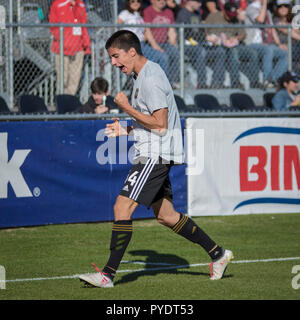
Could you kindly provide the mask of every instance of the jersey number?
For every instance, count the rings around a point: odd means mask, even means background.
[[[130,175],[128,179],[128,182],[129,180],[131,186],[133,186],[135,183],[137,179],[137,174],[140,172],[136,171]]]

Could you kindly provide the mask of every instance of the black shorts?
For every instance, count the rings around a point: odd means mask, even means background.
[[[169,172],[172,166],[172,163],[162,163],[161,159],[157,160],[149,159],[143,160],[144,161],[140,161],[133,165],[126,179],[122,189],[120,195],[127,197],[139,203],[145,205],[148,209],[154,203],[164,197],[165,197],[171,200],[173,198],[171,185],[169,177]]]

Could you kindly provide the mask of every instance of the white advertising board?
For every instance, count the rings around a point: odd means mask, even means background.
[[[300,212],[300,118],[218,118],[210,119],[188,118],[186,122],[186,142],[188,186],[188,214],[192,216],[207,215],[222,215],[260,213],[277,213]]]

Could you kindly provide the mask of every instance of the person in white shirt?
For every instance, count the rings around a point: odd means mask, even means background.
[[[202,247],[212,259],[210,280],[219,280],[223,277],[227,267],[233,257],[233,252],[218,245],[189,217],[175,210],[173,203],[173,194],[169,174],[172,166],[182,164],[184,160],[184,154],[180,118],[173,91],[166,75],[158,64],[148,60],[143,56],[139,39],[133,32],[126,30],[118,30],[107,41],[105,47],[109,55],[112,66],[118,68],[127,76],[134,75],[134,85],[130,102],[124,92],[119,92],[115,97],[114,101],[120,108],[132,118],[132,126],[122,126],[116,118],[113,123],[107,124],[105,132],[109,139],[124,135],[134,134],[135,150],[134,163],[114,204],[114,222],[112,228],[109,259],[102,270],[93,265],[99,272],[80,275],[79,279],[89,286],[103,288],[114,288],[113,282],[122,259],[132,238],[133,230],[133,222],[132,215],[140,204],[152,209],[157,221],[185,239]],[[194,254],[197,255],[197,247]]]
[[[159,64],[166,73],[167,68],[168,58],[167,54],[159,47],[154,39],[152,34],[151,29],[142,27],[127,27],[123,29],[125,29],[135,33],[140,40],[143,53],[148,59]],[[140,25],[146,24],[142,16],[142,0],[126,0],[125,4],[125,8],[120,13],[117,20],[118,24],[125,24],[129,25],[132,24],[137,25],[142,24]]]
[[[288,64],[288,52],[279,47],[280,43],[276,29],[268,28],[264,28],[260,29],[256,28],[249,28],[247,31],[247,35],[245,42],[248,46],[257,50],[260,59],[262,59],[263,66],[264,82],[265,87],[274,87],[277,81],[283,73],[287,70]],[[245,12],[245,24],[259,24],[272,25],[273,23],[271,13],[268,11],[267,6],[268,0],[254,0],[247,8]],[[276,60],[276,62],[273,68],[273,64]]]

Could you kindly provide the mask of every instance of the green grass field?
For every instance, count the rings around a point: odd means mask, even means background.
[[[300,214],[277,214],[275,215],[259,215],[200,217],[194,219],[217,243],[234,251],[235,260],[228,268],[225,277],[218,281],[210,281],[208,268],[209,258],[202,248],[189,242],[151,219],[135,221],[133,236],[115,279],[115,287],[110,289],[84,288],[75,275],[83,273],[94,272],[91,261],[101,268],[108,258],[111,229],[112,223],[71,224],[10,229],[0,230],[0,263],[6,270],[6,289],[0,290],[0,300],[25,300],[29,299],[40,300],[72,299],[89,300],[205,300],[209,299],[218,300],[275,300],[279,299],[300,300],[300,289],[292,288],[292,280],[296,275],[291,272],[294,265],[300,265]],[[299,276],[296,283],[300,284]]]

